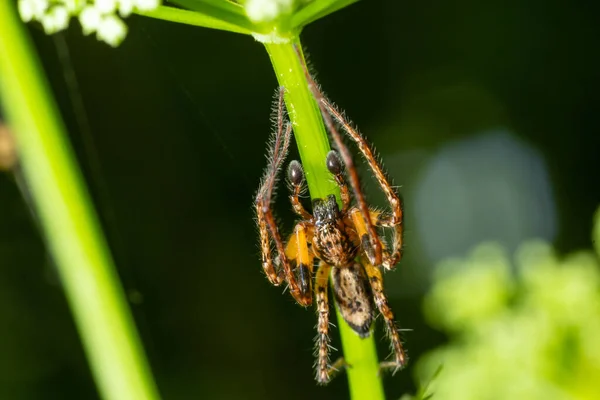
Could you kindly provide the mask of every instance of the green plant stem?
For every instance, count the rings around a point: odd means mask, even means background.
[[[221,0],[170,0],[170,2],[195,12],[201,15],[209,17],[215,20],[220,20],[230,25],[236,26],[246,31],[257,31],[257,26],[248,19],[243,9],[240,5]]]
[[[18,17],[12,1],[0,1],[0,93],[17,146],[20,161],[28,187],[31,191],[35,208],[40,218],[42,229],[56,264],[100,393],[105,400],[142,400],[159,398],[110,255],[66,136],[63,124],[29,40]]]
[[[295,136],[310,192],[312,198],[323,198],[330,194],[335,194],[339,198],[339,190],[326,167],[325,159],[330,147],[327,133],[325,129],[320,111],[310,91],[302,67],[294,49],[294,44],[301,48],[299,37],[295,36],[288,40],[282,38],[275,43],[264,43],[277,76],[279,84],[286,88],[286,104],[293,127]],[[379,372],[379,367],[373,335],[366,339],[361,339],[346,323],[337,311],[338,326],[341,335],[344,358],[351,367],[347,369],[351,398],[377,400],[385,398]]]
[[[279,83],[286,89],[285,98],[290,119],[293,125],[296,140],[309,189],[312,198],[324,198],[329,194],[335,194],[339,199],[339,190],[332,179],[325,162],[326,156],[330,149],[328,137],[323,122],[320,111],[308,87],[305,76],[292,44],[288,42],[279,44],[275,43],[264,43],[269,55]],[[299,39],[295,39],[299,46]]]
[[[203,27],[250,35],[252,31],[248,30],[245,26],[241,26],[201,13],[164,6],[160,6],[153,11],[136,11],[137,14],[157,19]]]

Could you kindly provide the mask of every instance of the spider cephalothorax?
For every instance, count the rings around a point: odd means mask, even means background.
[[[314,225],[313,250],[316,256],[323,261],[331,265],[342,266],[346,266],[351,264],[355,258],[360,247],[356,240],[357,239],[356,232],[343,221],[347,217],[339,210],[335,195],[329,195],[326,200],[318,199],[313,200],[313,220],[311,221]]]
[[[406,357],[394,318],[383,290],[381,267],[391,270],[400,258],[402,250],[402,209],[399,197],[389,182],[367,142],[342,117],[332,105],[322,98],[317,98],[341,125],[358,146],[374,173],[392,208],[389,214],[370,208],[364,201],[364,196],[356,184],[351,185],[357,205],[352,205],[352,197],[345,179],[346,170],[355,184],[358,176],[352,163],[347,161],[347,154],[343,157],[345,168],[337,152],[331,150],[324,161],[340,189],[341,207],[333,194],[323,199],[317,198],[312,201],[312,214],[306,210],[300,200],[300,195],[304,190],[304,174],[301,164],[297,161],[290,162],[287,175],[291,190],[290,200],[295,212],[300,218],[287,241],[283,241],[271,209],[272,195],[278,175],[287,154],[292,129],[290,124],[285,122],[283,102],[284,88],[280,88],[277,112],[277,127],[269,152],[269,162],[257,194],[255,205],[261,242],[263,268],[269,280],[276,286],[286,281],[292,295],[301,306],[311,305],[314,294],[318,318],[316,378],[319,383],[327,383],[334,369],[329,362],[329,310],[328,284],[331,280],[333,293],[343,318],[356,333],[362,337],[368,336],[377,308],[383,317],[394,355],[393,361],[385,362],[382,366],[397,369],[405,365]],[[377,230],[390,227],[393,231],[393,244],[388,249]],[[324,117],[331,135],[338,135],[334,125]],[[277,257],[272,256],[272,242],[276,245]],[[347,153],[347,149],[338,145],[338,149]]]

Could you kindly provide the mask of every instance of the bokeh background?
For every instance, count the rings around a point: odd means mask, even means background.
[[[277,84],[265,50],[250,37],[135,17],[128,18],[129,36],[117,50],[82,35],[76,23],[65,33],[49,37],[33,25],[30,30],[61,110],[104,227],[159,386],[165,399],[343,399],[348,397],[345,378],[338,378],[326,387],[316,387],[312,376],[315,313],[295,305],[290,296],[271,286],[262,273],[251,204],[263,167],[272,97]],[[405,337],[411,360],[444,342],[444,335],[427,325],[422,312],[422,299],[429,287],[433,266],[450,256],[462,256],[481,241],[493,240],[513,252],[524,239],[541,238],[554,243],[559,254],[590,246],[591,218],[600,198],[597,94],[600,87],[598,4],[584,1],[493,1],[422,2],[371,0],[357,3],[306,28],[302,39],[324,91],[350,116],[377,148],[406,201],[406,256],[396,271],[385,274],[386,288]],[[0,399],[94,399],[98,396],[57,275],[14,177],[4,172],[0,181]],[[388,398],[394,399],[415,389],[410,368],[384,380]],[[276,206],[283,225],[290,231],[294,221],[282,189]],[[374,204],[383,205],[383,198],[363,167],[366,192]],[[382,358],[389,353],[379,324],[375,332]],[[340,348],[333,328],[334,346]]]

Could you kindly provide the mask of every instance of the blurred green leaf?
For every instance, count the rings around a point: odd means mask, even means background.
[[[170,0],[170,2],[206,17],[223,22],[236,27],[242,31],[252,32],[257,31],[257,27],[245,15],[243,7],[223,0]]]
[[[292,17],[292,21],[291,26],[294,28],[301,28],[309,24],[334,12],[352,4],[359,0],[315,0],[310,2],[304,7],[297,11]]]
[[[426,313],[432,324],[450,334],[450,343],[427,354],[418,361],[417,372],[421,380],[436,373],[441,363],[445,367],[433,384],[432,399],[595,399],[600,387],[600,277],[597,257],[591,252],[578,252],[560,260],[549,244],[537,240],[523,244],[516,253],[512,263],[498,246],[489,244],[480,245],[467,258],[447,261],[439,265],[433,288],[425,302]]]
[[[253,31],[248,28],[244,22],[243,27],[237,23],[238,17],[233,18],[235,23],[228,22],[225,20],[197,12],[180,9],[172,7],[160,6],[156,10],[143,12],[136,12],[140,15],[163,20],[208,28],[213,29],[217,29],[237,33],[247,34],[250,35]]]

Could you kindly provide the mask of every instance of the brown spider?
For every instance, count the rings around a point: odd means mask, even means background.
[[[261,243],[263,269],[271,283],[277,286],[285,281],[289,286],[291,294],[300,305],[307,306],[312,304],[314,274],[314,293],[318,316],[316,347],[316,380],[323,384],[327,383],[336,367],[343,364],[343,360],[331,366],[329,362],[329,303],[327,287],[331,278],[334,296],[344,319],[360,337],[368,337],[375,314],[374,304],[383,317],[395,360],[382,363],[382,367],[398,369],[404,366],[407,360],[393,315],[384,292],[380,266],[391,270],[402,256],[402,205],[398,195],[388,180],[368,143],[316,89],[316,84],[311,80],[311,89],[322,109],[325,122],[339,149],[348,170],[357,206],[351,205],[351,195],[344,176],[344,168],[337,151],[330,151],[324,161],[340,189],[342,205],[340,209],[334,194],[324,199],[313,199],[311,215],[300,202],[300,196],[304,190],[304,174],[301,164],[295,160],[290,162],[287,173],[291,191],[290,200],[294,210],[301,218],[285,243],[282,239],[271,208],[273,190],[277,183],[278,175],[288,151],[292,129],[285,119],[283,100],[284,89],[280,87],[276,121],[277,126],[269,151],[269,161],[257,195],[255,204]],[[343,144],[331,118],[330,113],[356,143],[373,171],[392,208],[391,215],[368,207],[360,188],[358,177],[347,148]],[[393,228],[394,238],[391,249],[386,248],[381,237],[377,233],[376,228]],[[278,256],[273,258],[271,242],[275,244]]]

